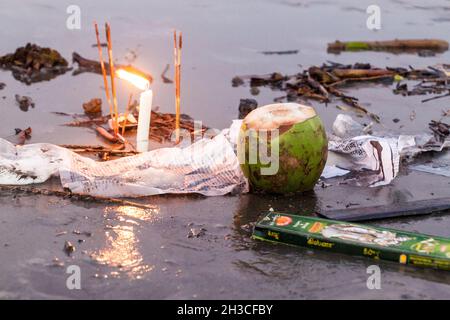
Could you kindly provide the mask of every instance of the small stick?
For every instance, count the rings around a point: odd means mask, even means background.
[[[104,197],[78,193],[74,193],[70,191],[65,191],[45,189],[38,188],[30,186],[21,186],[1,185],[0,190],[3,191],[18,192],[30,194],[36,194],[53,196],[57,196],[65,198],[82,201],[94,201],[106,203],[111,203],[119,205],[124,205],[133,206],[146,209],[154,209],[153,205],[149,205],[130,201],[117,198]]]
[[[176,132],[176,142],[178,145],[180,138],[180,88],[181,66],[181,59],[182,37],[182,33],[180,32],[177,46],[177,35],[175,29],[174,34],[174,46],[175,74],[175,78],[176,112],[175,126]]]
[[[130,92],[128,103],[125,111],[123,124],[122,127],[122,136],[123,136],[125,132],[125,128],[127,123],[127,119],[129,111],[130,106],[131,106],[133,94],[131,93]]]
[[[167,64],[161,75],[162,81],[165,83],[172,83],[174,82],[170,79],[166,77],[166,74],[169,69],[170,65],[168,64]]]
[[[108,53],[110,70],[111,84],[112,94],[113,98],[114,112],[114,118],[113,122],[114,132],[117,136],[118,132],[118,115],[117,100],[115,87],[114,76],[115,74],[114,69],[114,65],[112,51],[111,33],[109,24],[107,22],[105,26],[108,48]]]
[[[106,96],[107,102],[109,106],[110,110],[110,114],[112,115],[113,111],[110,97],[109,92],[108,84],[105,66],[104,64],[102,50],[100,41],[99,36],[98,26],[96,22],[94,22],[95,30],[96,34],[97,44],[99,55],[100,64],[101,66],[104,83]]]
[[[431,97],[432,98],[425,99],[421,101],[422,103],[438,99],[445,97],[450,96],[450,92],[448,93],[443,95]]]

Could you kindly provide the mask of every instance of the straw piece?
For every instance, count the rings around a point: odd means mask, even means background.
[[[100,40],[99,35],[98,26],[96,22],[94,22],[97,44],[99,55],[99,59],[101,67],[105,90],[106,95],[106,99],[109,106],[110,112],[111,118],[112,116],[113,110],[109,93],[109,89],[108,84],[106,71],[103,59],[102,49]]]
[[[113,58],[112,51],[111,33],[109,24],[107,22],[105,25],[106,36],[107,38],[108,52],[110,71],[111,83],[114,111],[114,119],[113,123],[114,131],[117,136],[118,132],[118,114],[117,99],[115,87],[114,77],[115,75]]]

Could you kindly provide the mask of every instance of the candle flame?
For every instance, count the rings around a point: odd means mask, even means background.
[[[141,90],[146,90],[148,89],[150,85],[150,81],[144,77],[135,73],[128,71],[124,69],[117,69],[115,72],[117,77],[124,80],[128,81]]]

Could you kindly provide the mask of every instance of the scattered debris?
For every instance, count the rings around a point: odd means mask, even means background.
[[[132,150],[114,149],[109,148],[102,146],[77,145],[59,145],[64,148],[70,149],[74,152],[79,153],[97,153],[99,157],[103,160],[108,157],[108,160],[110,156],[119,156],[121,157],[133,155],[137,154],[137,152]]]
[[[361,204],[357,203],[352,203],[350,202],[346,204],[345,207],[348,208],[352,206],[358,206]]]
[[[202,236],[205,235],[205,234],[207,230],[204,228],[191,228],[188,233],[187,238],[197,238]]]
[[[240,99],[239,108],[239,114],[238,118],[241,119],[245,118],[246,115],[258,107],[258,104],[256,100],[252,99]]]
[[[68,257],[69,256],[74,252],[75,252],[76,249],[74,245],[69,241],[65,241],[64,247],[63,249],[65,253],[66,253]]]
[[[29,127],[23,130],[19,128],[17,128],[15,129],[15,133],[18,139],[17,144],[18,145],[22,145],[26,142],[24,141],[31,139],[31,135],[32,131],[31,127]]]
[[[124,58],[128,63],[132,63],[136,60],[138,56],[137,49],[136,50],[132,49],[127,49],[127,51],[124,57]]]
[[[29,96],[21,96],[17,94],[15,95],[15,99],[19,107],[22,111],[27,112],[29,108],[29,107],[34,108],[35,106],[35,104]]]
[[[396,123],[400,122],[400,119],[399,118],[395,118],[392,120],[395,124]]]
[[[447,93],[443,95],[436,96],[422,100],[422,102],[426,102],[445,97],[450,96],[450,85],[448,82],[450,74],[450,65],[442,64],[444,65],[429,66],[428,69],[415,69],[410,66],[410,70],[402,69],[398,68],[397,71],[403,74],[407,80],[422,80],[410,89],[407,83],[398,82],[396,86],[393,90],[394,94],[400,94],[404,96],[418,95],[437,94]]]
[[[6,86],[6,84],[2,82],[0,82],[0,90],[3,90]]]
[[[429,128],[433,131],[435,135],[438,140],[443,140],[450,135],[450,125],[439,121],[432,120],[429,124]]]
[[[116,143],[121,141],[120,140],[119,137],[110,132],[106,129],[100,126],[96,126],[95,129],[97,133],[98,134],[105,139],[112,143]]]
[[[372,122],[368,125],[364,126],[354,120],[351,116],[342,114],[338,114],[332,126],[333,134],[338,137],[343,138],[349,138],[357,136],[363,134],[370,134],[374,123]]]
[[[85,119],[77,120],[63,124],[64,126],[77,127],[90,127],[94,125],[99,125],[108,123],[109,119],[110,119],[110,115],[104,115],[106,116],[102,116],[94,118]],[[54,112],[52,113],[65,116],[71,116],[68,114]],[[76,114],[74,117],[77,118]]]
[[[234,87],[244,85],[246,80],[250,84],[252,94],[256,88],[264,86],[276,91],[284,91],[285,95],[274,99],[275,102],[302,102],[306,99],[310,99],[325,103],[331,102],[333,97],[339,99],[360,114],[365,114],[377,122],[380,122],[380,117],[376,114],[371,112],[359,103],[358,98],[347,95],[338,88],[355,84],[375,82],[385,84],[390,84],[397,82],[396,86],[393,90],[394,94],[408,95],[429,94],[439,94],[448,92],[444,95],[430,98],[423,101],[424,102],[444,97],[450,96],[450,85],[447,80],[450,75],[450,65],[443,64],[423,69],[414,69],[410,65],[409,69],[388,67],[384,68],[377,68],[368,63],[343,64],[329,61],[320,67],[313,66],[302,72],[292,75],[283,75],[276,72],[271,74],[259,76],[255,75],[234,77],[232,81]],[[407,83],[401,82],[404,80],[421,81],[410,91]],[[337,108],[344,109],[343,105]]]
[[[251,223],[241,225],[240,229],[248,233],[252,233],[255,225],[255,222],[249,222]]]
[[[56,256],[52,261],[52,262],[51,266],[54,267],[64,267],[65,264],[63,264],[65,263],[58,258]]]
[[[284,50],[282,51],[262,51],[261,53],[265,55],[287,55],[298,54],[299,50]]]
[[[165,141],[171,141],[171,137],[175,126],[175,114],[169,113],[163,113],[152,110],[151,115],[151,126],[149,135],[150,139],[161,143]],[[180,114],[180,128],[190,133],[192,139],[195,133],[202,134],[209,129],[207,126],[196,124],[193,118],[186,114]],[[84,127],[99,126],[103,124],[107,124],[110,118],[109,114],[100,117],[82,120],[77,120],[64,124],[65,126]],[[138,113],[136,109],[137,103],[131,104],[129,118],[131,114],[135,119],[138,117]],[[127,128],[132,128],[136,127],[136,123],[128,118]],[[105,132],[110,133],[104,127],[100,134]],[[55,114],[67,116],[69,114],[57,113]],[[107,138],[105,137],[108,141],[111,137]],[[121,118],[119,115],[119,121]]]
[[[59,52],[53,49],[45,47],[41,47],[35,44],[28,43],[25,47],[20,47],[13,53],[0,57],[0,68],[8,70],[11,70],[13,75],[16,80],[29,84],[45,80],[49,80],[72,69],[68,67],[68,62],[61,56]]]
[[[320,181],[320,185],[322,189],[323,188],[324,189],[332,186],[332,184],[325,183],[324,181]]]
[[[250,93],[254,96],[259,95],[260,91],[261,90],[257,87],[251,87],[250,89]]]
[[[166,66],[161,75],[161,76],[163,83],[169,84],[174,82],[172,81],[174,80],[169,79],[166,75],[167,71],[168,72],[170,65],[168,64],[166,64]]]
[[[89,115],[98,114],[100,114],[102,111],[102,100],[99,98],[94,98],[89,101],[90,102],[83,103],[82,107],[83,107],[85,113]]]
[[[245,83],[243,79],[241,77],[237,76],[236,76],[232,78],[232,85],[233,87],[237,87],[243,85]]]
[[[76,235],[85,235],[83,236],[91,237],[92,235],[92,233],[87,231],[85,231],[73,230],[72,233]]]
[[[339,54],[343,51],[383,51],[395,53],[415,53],[427,51],[441,53],[447,51],[449,47],[449,43],[445,40],[433,39],[415,39],[399,40],[384,41],[354,41],[346,42],[336,41],[333,43],[329,43],[327,51],[331,53]]]
[[[100,43],[100,46],[103,47],[107,47],[107,43]],[[90,46],[97,48],[98,44],[93,44]]]

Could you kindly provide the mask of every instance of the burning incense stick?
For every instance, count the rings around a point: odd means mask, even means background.
[[[111,87],[113,100],[114,112],[114,119],[113,123],[114,131],[117,136],[118,133],[118,115],[117,100],[115,86],[114,78],[115,74],[114,67],[112,52],[112,48],[111,35],[110,27],[108,23],[106,23],[105,26],[108,50],[108,54],[110,70],[111,82]]]
[[[107,102],[109,106],[110,111],[110,115],[112,118],[113,114],[113,110],[111,101],[109,93],[109,89],[108,84],[106,72],[104,63],[103,58],[102,50],[100,41],[99,36],[98,26],[96,22],[94,22],[98,50],[99,54],[99,58],[102,71],[103,78]]]
[[[177,46],[177,37],[176,30],[174,30],[174,58],[175,80],[175,91],[176,113],[176,122],[175,126],[176,132],[176,143],[179,143],[180,135],[180,82],[181,72],[180,74],[181,68],[181,57],[182,39],[182,35],[181,31],[180,33]]]
[[[124,119],[122,127],[122,131],[121,135],[123,136],[125,132],[125,128],[127,123],[128,113],[129,115],[129,109],[131,105],[132,101],[133,94],[131,93],[130,93],[128,102],[124,115]]]

